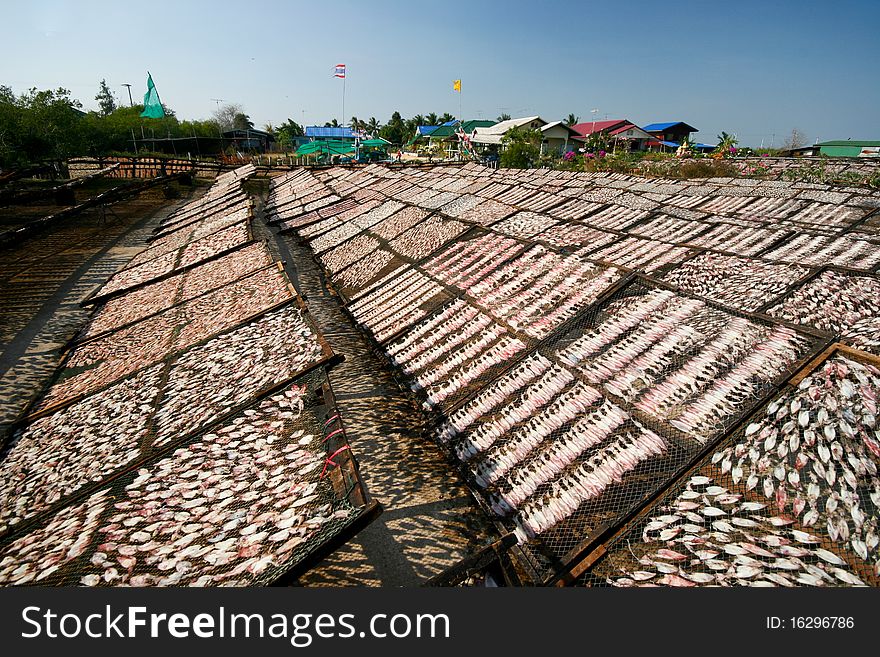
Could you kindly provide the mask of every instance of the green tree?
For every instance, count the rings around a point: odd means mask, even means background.
[[[567,118],[562,121],[570,126],[577,124],[581,118],[570,112]]]
[[[86,135],[83,126],[84,113],[80,109],[82,103],[71,98],[69,90],[62,89],[38,91],[35,87],[16,97],[10,87],[0,86],[0,166],[22,165],[37,161],[50,159],[55,160],[63,159],[83,152]]]
[[[435,113],[431,112],[425,118],[425,125],[429,125],[433,126],[438,125],[439,121],[438,120],[439,116]]]
[[[374,117],[371,117],[367,122],[365,126],[366,131],[371,135],[375,136],[379,131],[382,126],[380,122]]]
[[[105,79],[102,79],[100,83],[100,89],[94,100],[98,101],[100,109],[100,113],[105,117],[117,109],[117,105],[112,93],[107,84]]]
[[[402,146],[409,137],[406,124],[397,110],[392,115],[388,123],[379,130],[379,135],[393,144]]]
[[[585,140],[585,151],[591,153],[598,154],[604,151],[606,153],[613,151],[613,142],[610,136],[605,131],[597,131],[587,136]]]
[[[505,113],[501,113],[497,118],[496,121],[499,122],[510,120],[512,118],[510,114]]]
[[[444,112],[438,119],[438,124],[443,124],[455,120],[455,117],[447,112]]]
[[[302,126],[288,118],[286,122],[281,124],[276,130],[276,138],[283,147],[288,148],[292,148],[294,144],[294,139],[304,135],[304,130]]]
[[[540,131],[532,129],[523,129],[515,127],[507,131],[502,138],[502,145],[503,149],[500,159],[501,166],[509,168],[529,168],[535,165],[540,157],[540,148],[542,137]]]
[[[234,116],[233,121],[233,129],[240,130],[246,130],[253,129],[254,125],[249,116],[243,112],[239,112]]]

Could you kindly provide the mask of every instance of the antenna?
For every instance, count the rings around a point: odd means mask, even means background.
[[[217,104],[217,109],[219,109],[219,105],[222,101],[223,103],[225,99],[212,98],[209,100],[215,101]]]
[[[132,85],[128,83],[124,83],[119,86],[124,86],[128,88],[128,93],[130,101],[130,106],[133,107],[133,102],[130,89]]]

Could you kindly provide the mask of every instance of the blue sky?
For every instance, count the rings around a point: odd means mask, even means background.
[[[552,121],[573,113],[588,121],[595,107],[599,118],[627,118],[641,125],[655,121],[684,120],[699,128],[698,139],[712,144],[721,129],[736,134],[743,145],[779,145],[794,127],[812,139],[880,139],[880,44],[880,0],[691,2],[471,2],[465,3],[334,0],[328,3],[256,0],[247,3],[222,0],[142,3],[37,1],[2,5],[3,37],[0,41],[0,82],[15,89],[67,87],[90,110],[101,78],[127,103],[126,82],[136,100],[145,94],[146,71],[150,69],[162,100],[182,118],[208,118],[220,100],[241,104],[258,127],[290,118],[311,124],[341,117],[342,81],[331,77],[334,64],[347,63],[345,118],[374,116],[384,123],[396,109],[406,117],[430,112],[459,114],[459,99],[465,118],[494,118],[503,112],[516,116],[536,114]],[[461,98],[451,90],[455,78],[463,79]]]

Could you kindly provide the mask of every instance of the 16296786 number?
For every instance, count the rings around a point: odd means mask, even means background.
[[[794,616],[789,618],[791,629],[852,629],[854,626],[854,617],[805,616],[807,617]]]

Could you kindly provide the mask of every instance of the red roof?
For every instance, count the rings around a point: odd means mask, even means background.
[[[573,129],[580,135],[585,136],[593,133],[594,132],[600,132],[612,129],[624,124],[628,124],[629,122],[625,120],[617,119],[619,120],[607,120],[591,122],[586,122],[580,123],[570,126]]]
[[[629,122],[625,122],[624,124],[619,127],[613,129],[609,131],[609,135],[616,135],[621,133],[632,128],[639,128],[633,124]]]

